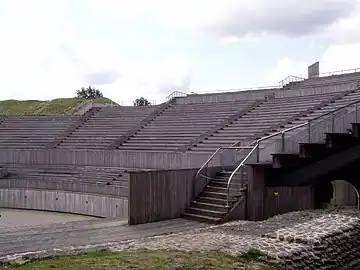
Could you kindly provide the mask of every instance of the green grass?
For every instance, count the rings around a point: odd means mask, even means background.
[[[266,256],[257,251],[251,251],[241,256],[235,257],[229,256],[219,252],[212,252],[206,253],[194,252],[170,251],[161,250],[157,251],[143,250],[132,251],[112,252],[106,251],[94,252],[81,255],[53,257],[54,258],[4,265],[0,269],[9,269],[28,270],[32,269],[41,270],[55,269],[80,270],[90,269],[95,270],[132,269],[224,269],[251,269],[266,270],[285,269],[277,265],[269,262]]]
[[[60,99],[56,99],[49,101],[28,100],[24,101],[12,100],[8,100],[0,101],[0,115],[51,115],[66,114],[70,114],[73,108],[79,105],[84,102],[91,101],[102,103],[115,103],[109,99],[105,98],[99,98],[92,100],[87,100],[79,98],[62,98]]]

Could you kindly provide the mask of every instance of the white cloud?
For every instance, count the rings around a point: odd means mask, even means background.
[[[360,43],[354,43],[356,44],[333,45],[329,46],[325,51],[323,55],[322,60],[320,64],[320,72],[325,71],[335,71],[347,69],[351,69],[360,68]]]
[[[274,70],[269,73],[269,74],[265,76],[265,80],[268,85],[278,85],[278,83],[282,80],[286,79],[287,77],[291,75],[300,77],[305,78],[307,78],[307,71],[308,63],[304,62],[299,62],[292,60],[288,58],[285,58],[278,61]]]
[[[290,37],[297,36],[305,36],[323,31],[324,28],[332,25],[338,21],[349,16],[358,5],[358,0],[319,0],[311,2],[300,0],[233,0],[213,1],[199,0],[195,1],[185,0],[180,1],[175,0],[171,1],[154,1],[162,4],[154,4],[151,9],[158,19],[172,26],[194,28],[207,33],[218,35],[218,36],[232,39],[236,37],[241,39],[249,35],[256,35],[267,34]]]
[[[2,89],[0,93],[0,99],[12,98],[23,99],[49,99],[61,96],[73,96],[77,88],[93,83],[103,91],[105,95],[117,101],[125,100],[130,101],[140,96],[152,99],[162,99],[174,89],[186,91],[191,87],[192,67],[195,63],[181,53],[158,55],[149,49],[148,40],[131,32],[132,23],[136,22],[146,28],[148,20],[160,22],[171,30],[181,28],[192,33],[204,33],[218,36],[226,43],[233,43],[243,39],[254,40],[265,39],[270,35],[295,36],[308,35],[327,27],[326,37],[337,37],[345,44],[359,37],[360,21],[356,15],[356,0],[317,0],[311,4],[302,0],[231,0],[215,1],[199,0],[195,1],[185,0],[132,0],[80,0],[76,1],[66,0],[59,1],[37,0],[0,0],[0,72]],[[337,44],[329,47],[324,54],[322,68],[350,67],[360,61],[349,53],[356,54],[357,46]],[[290,74],[299,75],[306,75],[305,63],[298,63],[288,59],[280,60],[275,70],[266,79],[273,84]],[[345,17],[353,11],[352,17]],[[122,36],[125,31],[129,36]],[[346,54],[345,59],[339,56]]]
[[[323,73],[325,75],[331,72],[346,70],[352,70],[357,69],[358,73],[360,70],[360,43],[354,43],[356,44],[335,45],[331,45],[326,48],[320,60],[320,73]],[[302,62],[293,60],[288,58],[285,58],[278,61],[276,67],[266,76],[266,80],[269,84],[273,83],[273,84],[285,78],[289,75],[299,76],[307,79],[307,68],[311,63]]]
[[[360,29],[360,0],[357,0],[358,5],[354,8],[349,16],[342,18],[335,23],[332,24],[324,30],[323,36],[329,39],[332,43],[343,44],[348,44],[360,42],[360,34],[359,36]]]
[[[131,5],[123,10],[123,17],[116,19],[120,9],[111,11],[107,5],[103,8],[99,1],[84,1],[73,4],[69,1],[47,1],[43,0],[25,1],[16,0],[8,1],[0,1],[0,67],[1,84],[0,99],[48,99],[74,96],[76,89],[92,83],[103,91],[106,96],[119,102],[125,101],[129,103],[138,97],[143,96],[150,99],[163,99],[175,88],[183,86],[183,81],[188,79],[190,75],[190,62],[180,55],[165,58],[154,55],[151,59],[124,59],[128,52],[119,50],[116,44],[121,37],[116,36],[119,26],[113,20],[118,23],[136,14],[136,5]],[[96,26],[101,33],[107,30],[111,32],[110,38],[100,38],[95,34],[91,32]],[[130,53],[134,54],[146,48],[148,44],[144,43],[133,49]],[[118,2],[113,1],[115,7],[120,7]]]

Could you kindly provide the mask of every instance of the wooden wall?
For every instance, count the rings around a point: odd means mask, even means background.
[[[0,208],[6,208],[25,209],[51,211],[85,215],[101,217],[127,217],[128,211],[128,202],[127,198],[119,197],[114,197],[80,193],[45,190],[15,189],[6,189],[0,188]]]
[[[46,149],[42,150],[0,150],[0,165],[6,165],[6,163],[27,164],[45,164],[62,165],[66,164],[79,165],[87,165],[112,167],[131,168],[165,169],[200,168],[205,162],[209,158],[210,154],[189,153],[171,152],[162,152],[130,151],[108,150],[78,150],[56,149]],[[214,159],[212,163],[213,165],[220,164],[220,157],[219,160]]]
[[[299,187],[266,187],[264,180],[264,173],[266,169],[266,165],[259,164],[257,165],[248,166],[248,179],[247,202],[247,219],[254,221],[263,220],[268,218],[274,215],[294,211],[314,208],[314,191],[311,186]]]
[[[265,187],[264,198],[264,218],[268,218],[272,216],[289,212],[293,211],[297,211],[301,210],[310,209],[314,207],[314,195],[312,187],[308,186],[304,187]]]
[[[129,223],[132,225],[177,218],[183,213],[185,209],[191,202],[193,194],[193,179],[198,169],[183,169],[181,170],[144,171],[130,172],[129,183],[129,194],[128,198],[129,202],[129,211],[128,215]]]
[[[97,194],[108,196],[124,197],[128,197],[128,187],[122,187],[102,184],[90,183],[85,183],[69,181],[56,181],[37,179],[29,179],[31,180],[23,179],[15,179],[13,178],[9,179],[5,178],[0,180],[0,188],[7,189],[24,189],[47,190],[55,190],[76,192],[80,193]]]

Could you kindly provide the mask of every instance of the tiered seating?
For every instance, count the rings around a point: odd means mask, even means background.
[[[124,173],[124,169],[109,167],[83,166],[65,165],[41,165],[19,164],[6,164],[10,178],[18,179],[47,181],[60,182],[77,182],[101,185],[108,185],[124,187],[128,187],[128,174]]]
[[[357,90],[345,96],[328,105],[317,110],[305,116],[299,117],[299,119],[291,123],[284,126],[284,129],[290,128],[305,122],[316,118],[326,114],[332,111],[334,111],[355,101],[360,100],[360,90]],[[297,130],[291,131],[286,133],[286,136],[290,136],[299,132],[299,129],[295,129]],[[274,138],[273,140],[269,140],[268,143],[272,142],[272,141],[277,139],[279,138]],[[319,121],[321,121],[321,119],[326,119],[324,118],[320,118]]]
[[[78,116],[6,116],[0,124],[0,147],[3,149],[41,149],[46,147],[46,145],[56,138],[59,134],[68,128],[68,126],[77,121]]]
[[[152,112],[158,108],[157,106],[143,107],[110,107],[102,108],[99,112],[94,115],[82,125],[73,133],[62,142],[57,148],[64,149],[104,149],[112,143],[116,139],[120,137],[145,118]]]
[[[227,146],[239,141],[248,141],[254,139],[258,136],[263,136],[264,133],[272,129],[277,129],[281,123],[283,123],[297,115],[320,104],[321,102],[326,101],[332,98],[337,94],[332,93],[326,94],[286,98],[268,100],[243,116],[233,123],[204,140],[195,147],[191,149],[191,151],[212,152],[221,146]]]
[[[338,75],[327,76],[316,78],[312,78],[301,81],[298,85],[297,83],[297,88],[310,87],[314,87],[318,86],[331,84],[333,85],[338,84],[355,82],[360,80],[360,72],[355,72],[353,73],[344,74]]]
[[[147,125],[119,147],[122,150],[153,150],[172,151],[176,150],[203,133],[220,123],[226,118],[241,110],[248,108],[255,101],[237,101],[235,102],[227,102],[207,103],[195,104],[173,105]]]

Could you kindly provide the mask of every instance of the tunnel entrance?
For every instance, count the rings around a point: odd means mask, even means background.
[[[318,209],[319,208],[329,207],[330,205],[336,207],[357,207],[358,203],[359,203],[358,196],[356,189],[352,184],[346,181],[342,180],[336,180],[332,181],[323,181],[319,182],[314,185],[314,207]]]
[[[331,201],[333,197],[334,191],[333,184],[329,181],[322,181],[324,182],[319,182],[315,184],[314,189],[314,205],[315,209],[319,209],[324,208],[331,203]]]

